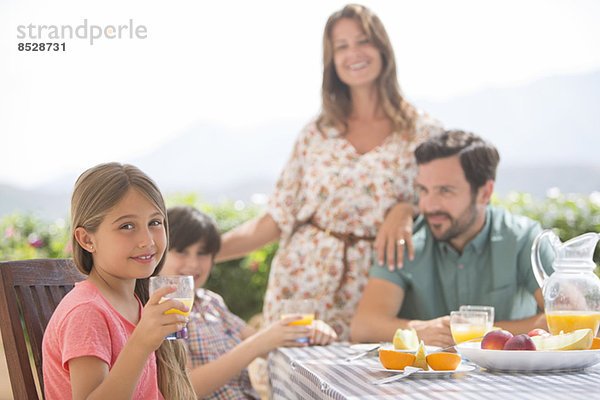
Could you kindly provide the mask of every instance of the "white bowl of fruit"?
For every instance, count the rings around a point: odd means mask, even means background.
[[[488,332],[480,343],[464,343],[456,346],[458,352],[465,358],[484,368],[491,370],[529,372],[578,370],[592,366],[600,362],[600,349],[596,348],[600,345],[600,339],[594,337],[591,329],[583,329],[568,333],[562,333],[558,335],[552,335],[541,329],[533,330],[527,334],[515,335],[502,329]]]

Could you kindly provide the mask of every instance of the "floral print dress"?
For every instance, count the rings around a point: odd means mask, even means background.
[[[349,340],[349,325],[368,278],[368,272],[372,262],[373,240],[359,240],[346,248],[346,269],[344,265],[344,242],[333,234],[353,234],[360,237],[375,237],[388,209],[396,202],[413,199],[413,181],[416,175],[416,165],[413,152],[417,145],[432,133],[441,131],[441,123],[421,112],[416,122],[416,131],[412,140],[398,133],[390,134],[380,145],[361,155],[334,127],[322,134],[317,128],[314,121],[307,125],[299,135],[292,153],[269,199],[267,211],[274,219],[282,232],[278,251],[272,262],[263,311],[267,326],[278,319],[281,312],[281,299],[296,298],[313,298],[318,300],[319,306],[316,317],[325,321],[337,331],[340,340]],[[314,224],[307,223],[310,219]]]

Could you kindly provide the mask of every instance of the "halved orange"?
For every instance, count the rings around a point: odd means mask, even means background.
[[[389,369],[402,370],[407,366],[411,366],[415,359],[415,355],[410,353],[401,352],[393,350],[383,349],[379,348],[379,355],[380,361],[385,368]]]
[[[461,356],[455,353],[440,352],[436,353],[433,353],[426,356],[426,360],[428,364],[433,370],[440,371],[446,371],[455,370],[461,362]]]
[[[590,349],[600,349],[600,338],[596,337],[593,338],[592,347],[591,345]]]

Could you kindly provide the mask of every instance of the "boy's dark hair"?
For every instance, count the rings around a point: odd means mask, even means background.
[[[215,222],[212,218],[194,207],[188,206],[176,206],[168,209],[167,212],[169,224],[169,233],[170,237],[169,246],[169,250],[173,249],[177,251],[182,251],[187,247],[200,241],[204,243],[205,247],[204,250],[214,256],[220,250],[221,242],[221,237]]]
[[[459,130],[448,130],[436,135],[432,135],[417,147],[414,153],[416,158],[417,166],[438,159],[458,155],[463,170],[466,178],[470,185],[473,194],[490,179],[495,181],[496,171],[500,158],[498,151],[494,146],[475,134]]]

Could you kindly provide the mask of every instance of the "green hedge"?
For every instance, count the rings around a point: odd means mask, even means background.
[[[71,253],[68,224],[65,220],[61,219],[49,222],[45,220],[38,214],[30,214],[19,212],[3,216],[0,220],[0,261],[37,258],[56,258],[69,257]]]
[[[493,204],[506,207],[514,213],[528,216],[541,222],[542,226],[555,228],[558,235],[563,241],[586,232],[600,232],[600,193],[595,192],[588,196],[580,195],[564,195],[557,192],[542,200],[534,199],[531,195],[522,193],[512,193],[503,198],[495,197],[491,200]],[[260,312],[264,293],[267,283],[271,261],[278,244],[271,244],[240,260],[235,260],[218,264],[214,267],[206,286],[210,289],[222,295],[232,311],[246,320]],[[0,218],[0,261],[33,258],[52,258],[69,257],[71,253],[69,242],[68,224],[65,220],[47,221],[37,214],[14,213]],[[167,197],[167,206],[185,204],[194,206],[214,217],[222,233],[263,212],[262,207],[236,202],[226,201],[218,203],[204,202],[200,196],[193,194],[182,194]],[[598,265],[600,260],[600,245],[595,252],[594,260]]]
[[[505,198],[493,197],[492,204],[505,207],[515,214],[524,215],[540,222],[544,228],[553,228],[563,242],[586,232],[600,232],[600,192],[594,192],[588,196],[580,195],[564,195],[557,191],[550,191],[549,196],[542,200],[536,200],[531,194],[512,192]],[[596,246],[593,260],[600,266],[600,246]],[[596,267],[596,274],[600,272]]]

